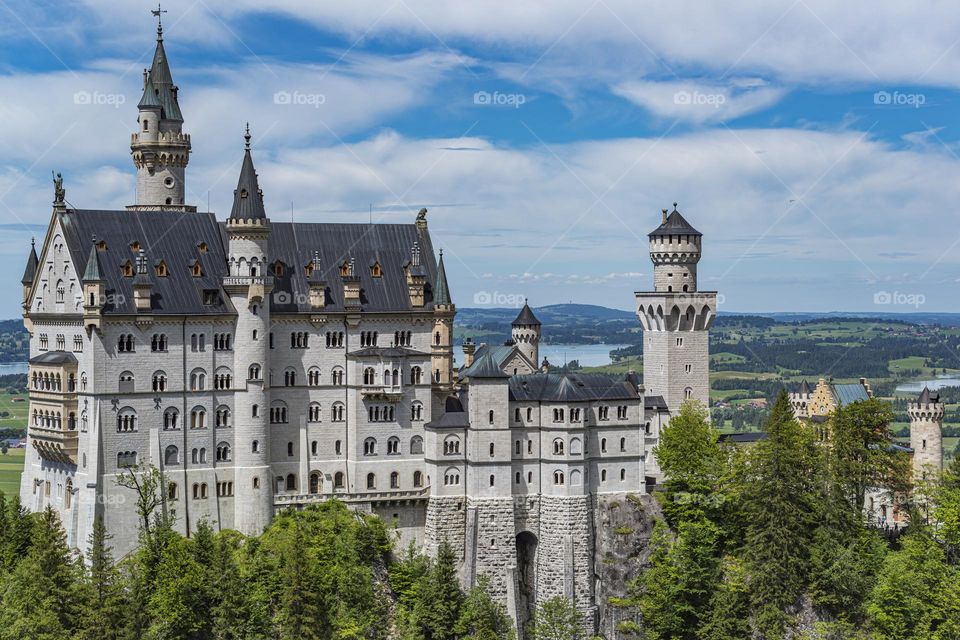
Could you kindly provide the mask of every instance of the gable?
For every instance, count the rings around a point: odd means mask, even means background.
[[[36,274],[30,294],[30,313],[82,313],[83,292],[75,260],[68,243],[59,217],[55,216],[49,227],[40,255]]]

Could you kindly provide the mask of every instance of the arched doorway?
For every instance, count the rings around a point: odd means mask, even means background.
[[[310,474],[310,483],[309,490],[311,494],[316,494],[321,492],[322,488],[322,477],[319,472],[315,472]]]
[[[518,629],[522,638],[527,625],[533,618],[536,602],[536,562],[538,539],[534,534],[528,531],[524,531],[516,536],[517,558],[517,576],[518,596],[519,600],[517,604]]]

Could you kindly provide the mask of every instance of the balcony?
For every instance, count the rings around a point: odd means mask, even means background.
[[[360,388],[361,395],[364,399],[381,400],[395,403],[400,402],[403,396],[403,389],[401,386],[381,385],[367,385]]]
[[[331,492],[299,494],[291,493],[281,493],[274,496],[274,505],[278,509],[314,504],[320,504],[333,498],[349,504],[379,502],[394,503],[416,501],[425,501],[429,496],[429,487],[404,490],[399,489],[389,490],[373,490],[365,492],[347,492],[343,490],[335,490]]]
[[[74,430],[63,430],[54,428],[38,427],[31,424],[28,429],[29,440],[40,456],[46,460],[75,465],[78,451],[78,432]]]

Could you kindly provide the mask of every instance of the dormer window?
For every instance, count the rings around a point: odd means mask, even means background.
[[[136,240],[130,243],[130,247],[132,252],[137,253],[140,251],[141,247],[140,243]]]
[[[167,266],[165,262],[161,260],[155,267],[155,272],[158,277],[168,277],[168,270]]]
[[[241,188],[240,193],[240,198],[245,200],[248,196],[248,192],[245,188]]]
[[[201,254],[205,254],[208,252],[209,248],[207,244],[207,243],[201,241],[197,246],[197,248]]]
[[[196,259],[191,265],[191,272],[193,277],[200,277],[203,275],[201,263]]]
[[[371,276],[375,278],[382,278],[382,270],[381,266],[379,262],[375,262],[370,268],[371,272]]]
[[[132,263],[128,259],[128,261],[124,263],[121,267],[122,274],[126,277],[134,277],[134,268]]]
[[[97,247],[98,251],[106,251],[108,248],[107,243],[103,240],[101,240],[97,243]]]
[[[278,260],[278,261],[274,263],[273,270],[275,276],[280,277],[284,276],[284,264]]]
[[[345,277],[350,275],[350,267],[349,262],[345,261],[340,267],[340,275]]]

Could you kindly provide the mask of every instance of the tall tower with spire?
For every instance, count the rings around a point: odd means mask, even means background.
[[[151,68],[144,71],[142,96],[138,104],[138,127],[131,140],[131,153],[137,172],[136,204],[127,207],[133,210],[169,210],[189,212],[196,211],[196,206],[185,205],[185,170],[188,163],[191,149],[190,136],[182,131],[183,118],[178,101],[178,87],[174,84],[163,42],[163,31],[159,9],[153,12],[158,19],[156,48]]]
[[[268,419],[270,402],[269,371],[270,298],[273,282],[266,269],[269,254],[270,222],[266,215],[263,200],[252,158],[250,144],[251,136],[248,125],[245,135],[245,147],[241,170],[230,216],[226,222],[228,241],[228,275],[223,278],[223,286],[237,312],[234,367],[238,378],[245,380],[234,397],[236,490],[235,511],[235,528],[246,534],[259,534],[268,524],[272,515],[273,498],[270,465]]]
[[[437,285],[434,294],[434,338],[432,344],[432,365],[434,386],[449,392],[453,388],[453,325],[455,314],[455,306],[452,302],[446,276],[442,250],[441,248],[437,270]]]
[[[941,400],[938,392],[931,392],[926,386],[916,401],[908,404],[908,414],[910,418],[910,443],[913,450],[913,460],[914,480],[920,480],[932,476],[942,471],[943,461],[942,426],[945,413],[945,405]]]
[[[648,395],[662,397],[672,415],[676,415],[685,400],[695,400],[709,407],[709,331],[716,316],[717,293],[698,290],[697,266],[701,256],[702,235],[679,213],[674,202],[674,209],[670,214],[664,208],[660,226],[649,234],[649,249],[654,268],[654,291],[635,293],[638,318],[645,335],[643,349],[645,390]]]
[[[541,337],[541,323],[535,315],[525,299],[525,304],[511,326],[511,336],[519,351],[528,359],[535,370],[540,366],[539,357],[539,344]]]

